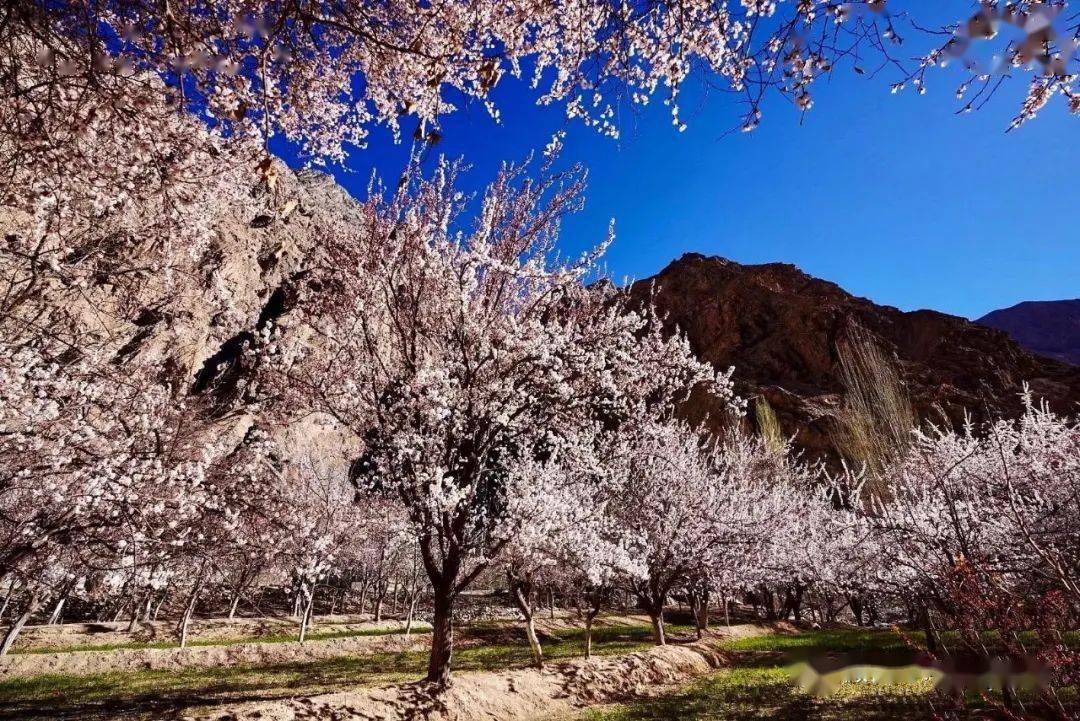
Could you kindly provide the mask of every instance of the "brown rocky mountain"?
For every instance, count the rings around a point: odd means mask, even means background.
[[[1006,332],[1020,345],[1037,354],[1080,366],[1080,299],[1054,301],[1026,301],[1008,308],[996,310],[978,319],[977,323]]]
[[[1080,369],[1028,352],[1005,334],[952,315],[926,310],[906,312],[851,295],[834,283],[812,277],[789,264],[742,265],[722,258],[687,253],[653,277],[632,284],[629,293],[642,300],[651,294],[668,322],[684,330],[698,355],[720,367],[734,366],[737,388],[744,397],[764,396],[775,409],[786,434],[795,434],[796,443],[814,455],[830,453],[830,430],[844,390],[838,371],[837,342],[858,326],[870,331],[895,362],[918,413],[925,418],[945,416],[958,423],[967,409],[977,418],[1018,412],[1023,382],[1061,411],[1075,411],[1080,400]],[[695,408],[694,416],[711,409]]]
[[[955,421],[967,408],[976,414],[1016,412],[1023,381],[1061,410],[1075,411],[1080,400],[1080,368],[1028,353],[1002,332],[934,311],[903,312],[852,296],[833,283],[814,278],[787,264],[748,266],[690,253],[675,261],[654,277],[635,283],[628,291],[641,300],[651,294],[668,321],[684,329],[699,356],[721,367],[734,366],[738,389],[744,397],[765,396],[775,409],[786,431],[809,451],[828,452],[831,421],[840,404],[843,388],[838,374],[836,343],[856,325],[874,333],[895,358],[919,411],[928,416],[939,406]],[[288,321],[292,301],[288,289],[319,252],[320,237],[357,221],[358,204],[329,177],[315,173],[295,173],[279,167],[278,197],[284,205],[252,210],[248,201],[236,207],[224,205],[216,217],[201,220],[214,232],[209,246],[168,289],[146,282],[136,297],[119,306],[115,290],[105,282],[89,288],[48,285],[30,311],[61,307],[66,315],[82,319],[86,332],[111,352],[118,367],[137,359],[165,368],[193,393],[232,394],[244,375],[241,348],[269,320]],[[297,437],[325,436],[340,446],[336,430],[321,427],[325,419],[309,418],[288,430]],[[19,232],[31,219],[2,216],[0,226],[7,233]],[[699,404],[696,414],[718,411]],[[223,174],[221,182],[246,182]]]

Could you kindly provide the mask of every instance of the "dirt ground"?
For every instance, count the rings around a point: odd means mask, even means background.
[[[325,616],[316,618],[311,633],[317,637],[302,644],[294,641],[266,643],[256,639],[295,633],[298,627],[293,619],[262,618],[258,619],[207,619],[193,622],[192,638],[195,643],[212,643],[184,648],[117,648],[106,650],[82,650],[104,645],[174,640],[171,624],[148,624],[134,633],[127,632],[127,624],[72,624],[30,627],[18,650],[35,652],[14,653],[0,659],[0,679],[48,674],[83,675],[105,672],[126,672],[142,670],[176,670],[194,667],[222,667],[289,662],[302,662],[342,656],[424,649],[429,642],[425,634],[426,624],[413,624],[417,632],[409,636],[399,633],[318,639],[317,635],[323,633],[342,634],[376,632],[403,628],[399,621],[374,622],[360,616]],[[73,650],[38,652],[43,649],[60,647]]]
[[[302,721],[307,720],[362,721],[401,721],[417,719],[459,721],[549,719],[563,717],[584,706],[662,693],[666,689],[706,674],[724,664],[724,656],[719,647],[723,640],[765,634],[777,630],[752,623],[719,630],[704,640],[686,645],[671,645],[622,656],[576,660],[547,665],[543,670],[530,669],[501,672],[457,673],[450,689],[435,699],[422,684],[408,684],[279,701],[246,704],[214,711],[211,715],[183,717],[188,721]],[[640,619],[627,618],[627,623],[640,623]]]
[[[141,623],[132,631],[128,630],[129,622],[67,623],[60,625],[32,625],[25,628],[16,642],[13,651],[20,652],[54,649],[74,650],[82,646],[97,646],[125,644],[135,642],[169,642],[175,639],[175,621],[161,621]],[[236,618],[232,619],[224,618],[193,619],[189,628],[189,638],[192,642],[250,640],[265,637],[298,632],[298,619],[287,617]],[[376,624],[368,614],[328,615],[314,617],[312,629],[318,631],[330,627],[336,631],[351,631],[399,628],[402,622],[388,619]]]
[[[414,624],[415,632],[407,638],[402,632],[318,639],[319,634],[344,634],[399,630],[404,627],[399,620],[386,620],[376,623],[367,616],[337,616],[317,616],[310,632],[313,636],[302,644],[292,641],[265,643],[257,639],[296,633],[298,623],[292,618],[266,618],[206,619],[193,621],[190,638],[195,645],[184,648],[114,648],[106,650],[92,650],[98,646],[137,642],[174,641],[173,626],[168,623],[145,624],[134,632],[127,632],[127,623],[73,624],[27,627],[16,653],[0,658],[0,680],[46,674],[85,675],[107,672],[127,672],[143,670],[178,670],[197,667],[225,667],[279,663],[300,663],[338,657],[425,649],[430,642],[425,633],[430,627],[421,621]],[[562,615],[556,618],[538,620],[539,631],[551,633],[582,626],[574,617]],[[646,616],[625,615],[603,618],[604,625],[640,626],[649,623]],[[50,648],[66,649],[54,652],[42,652]]]

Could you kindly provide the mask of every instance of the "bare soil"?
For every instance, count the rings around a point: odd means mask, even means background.
[[[175,620],[141,623],[132,631],[128,631],[129,621],[111,622],[73,623],[27,626],[20,635],[13,649],[15,653],[56,649],[74,650],[82,646],[118,645],[136,642],[169,642],[175,640]],[[189,638],[192,642],[250,640],[271,636],[298,632],[298,619],[290,617],[263,617],[255,618],[237,617],[232,619],[224,618],[192,619],[189,629]],[[401,627],[400,621],[386,619],[376,625],[369,614],[316,616],[311,629],[318,631],[328,628],[344,631]]]
[[[429,642],[425,634],[426,624],[413,624],[417,632],[407,637],[402,633],[392,633],[309,640],[302,644],[294,641],[267,643],[257,640],[297,632],[297,625],[294,619],[261,618],[257,619],[210,619],[193,622],[192,638],[195,643],[212,643],[184,648],[117,648],[106,650],[89,650],[96,646],[173,640],[172,623],[147,624],[134,633],[127,632],[127,623],[105,624],[72,624],[30,627],[26,631],[28,638],[17,650],[25,651],[0,658],[0,679],[48,674],[83,675],[107,672],[126,672],[144,670],[177,670],[193,667],[221,667],[309,661],[342,656],[424,649]],[[403,628],[399,621],[374,622],[360,616],[326,616],[317,618],[310,632],[342,634],[374,632]],[[40,650],[58,647],[72,650],[45,653]]]
[[[529,669],[500,672],[458,673],[449,689],[436,697],[424,683],[406,684],[277,701],[252,703],[217,709],[206,715],[185,717],[186,721],[299,721],[315,719],[341,721],[401,721],[417,719],[448,721],[520,721],[563,717],[584,706],[652,696],[721,667],[726,660],[720,644],[726,639],[744,637],[782,630],[752,623],[722,629],[695,643],[661,647],[622,656],[576,660],[547,665],[543,670]],[[640,624],[639,618],[626,621]]]

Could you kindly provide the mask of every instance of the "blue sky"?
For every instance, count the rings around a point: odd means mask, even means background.
[[[815,88],[815,107],[802,117],[781,98],[767,104],[761,126],[754,133],[727,132],[737,126],[740,110],[729,95],[690,90],[683,102],[687,131],[678,133],[661,103],[620,113],[621,140],[610,140],[576,122],[567,123],[560,108],[538,108],[520,83],[504,80],[495,93],[504,121],[496,125],[478,105],[446,118],[439,151],[470,163],[468,182],[478,187],[493,176],[501,160],[524,158],[531,149],[542,148],[559,127],[568,130],[564,160],[581,162],[590,170],[586,209],[563,224],[562,248],[573,255],[603,239],[610,219],[616,219],[616,240],[605,261],[612,279],[647,277],[686,251],[723,256],[743,263],[788,262],[861,296],[906,310],[930,308],[971,318],[1022,301],[1080,297],[1080,245],[1068,189],[1080,164],[1080,117],[1071,117],[1058,98],[1036,120],[1009,134],[1004,133],[1024,94],[1026,79],[1016,77],[981,112],[955,115],[958,76],[947,70],[931,74],[928,94],[890,94],[887,73],[872,79],[841,71]],[[334,173],[357,197],[363,197],[372,167],[394,179],[409,153],[407,146],[393,146],[385,133],[375,132],[369,149],[357,152],[346,169]]]

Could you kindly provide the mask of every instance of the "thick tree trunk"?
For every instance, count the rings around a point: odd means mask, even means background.
[[[384,601],[384,594],[380,592],[375,599],[374,616],[374,622],[377,623],[381,622],[382,618],[383,605]]]
[[[857,625],[860,627],[864,626],[864,622],[863,611],[864,609],[862,601],[857,595],[852,595],[849,599],[849,605],[856,620]]]
[[[667,597],[667,589],[662,590],[658,583],[651,582],[646,586],[640,586],[634,589],[639,603],[649,616],[652,624],[654,640],[657,646],[666,645],[666,635],[664,625],[664,609]]]
[[[663,610],[654,611],[650,609],[649,613],[652,624],[654,640],[657,646],[662,646],[666,645],[666,639],[663,614]]]
[[[795,622],[801,622],[804,596],[806,587],[801,583],[795,581],[791,594],[791,602],[790,604]]]
[[[0,643],[0,657],[7,655],[21,631],[41,604],[41,599],[39,593],[34,593],[22,614],[11,624]]]
[[[448,687],[450,680],[450,671],[453,649],[453,595],[448,583],[435,586],[433,604],[433,629],[430,655],[426,680],[440,688]]]
[[[775,594],[769,589],[763,586],[762,591],[763,605],[765,609],[765,615],[767,620],[773,621],[778,620],[778,613],[775,602]]]

